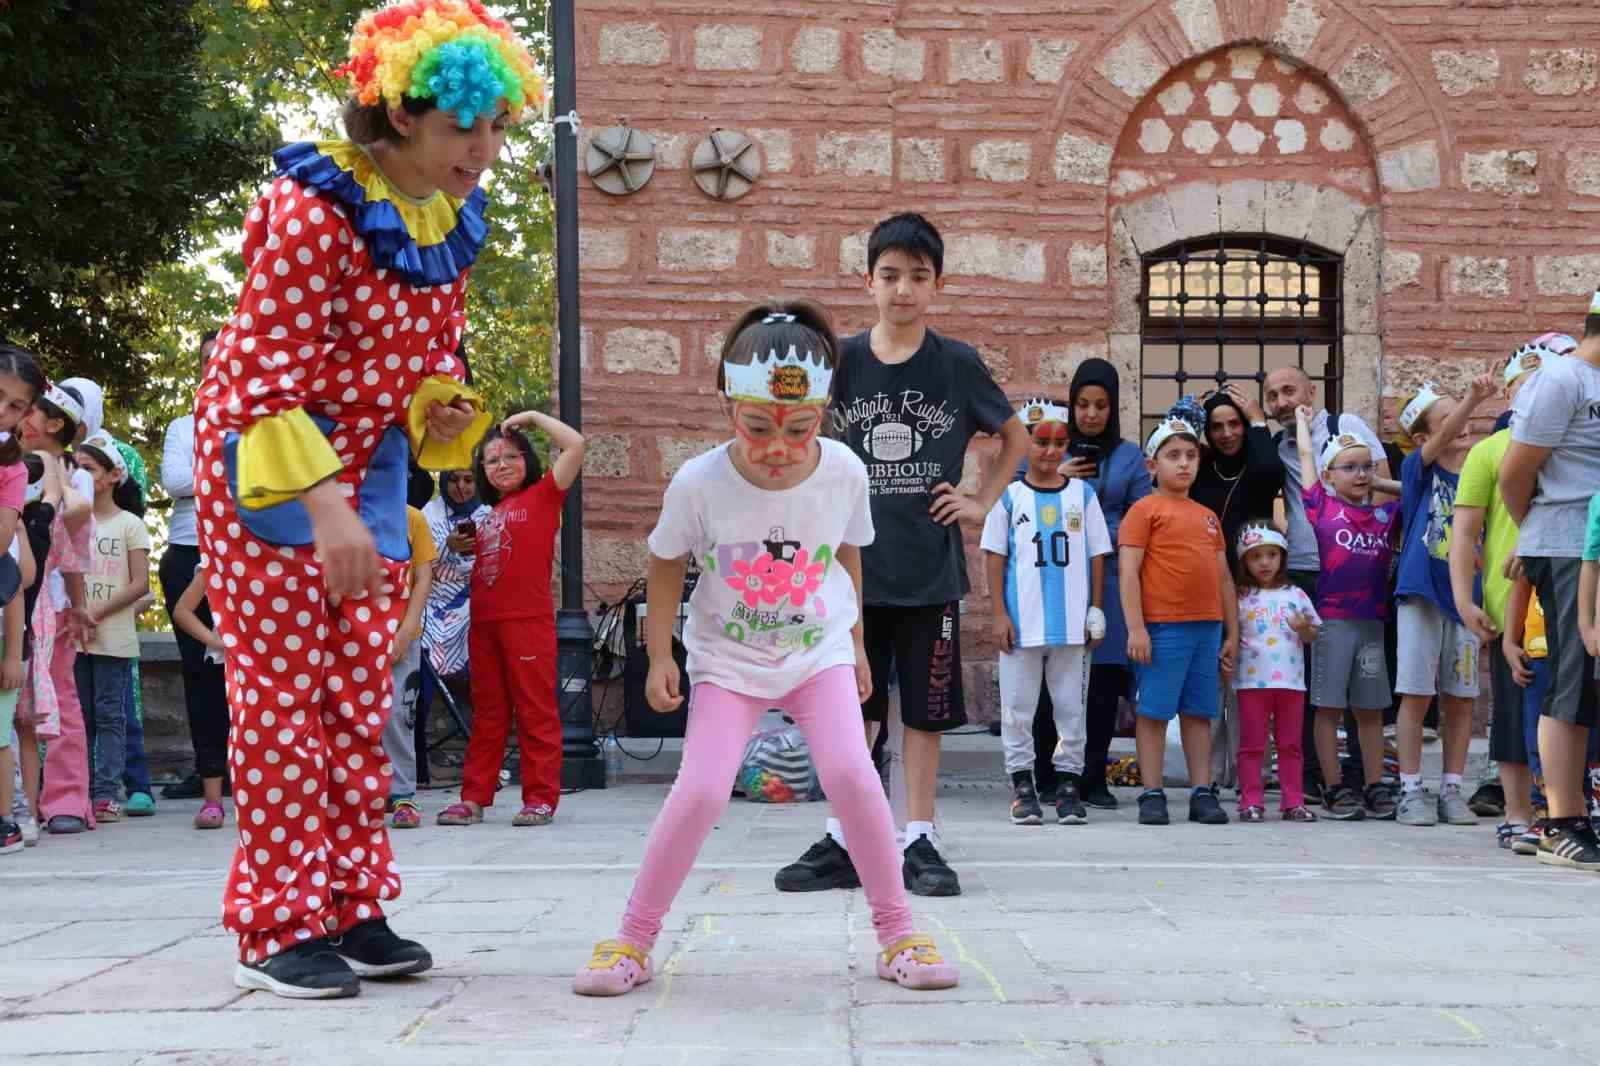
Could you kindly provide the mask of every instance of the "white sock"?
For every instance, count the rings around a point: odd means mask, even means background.
[[[1402,795],[1421,789],[1421,774],[1407,774],[1402,772],[1400,775]]]
[[[1442,777],[1442,789],[1446,790],[1454,788],[1459,791],[1463,782],[1462,774],[1443,773]]]
[[[934,827],[932,822],[926,821],[908,821],[905,832],[904,846],[908,847],[920,837],[925,836],[932,842],[934,838]]]
[[[845,841],[844,832],[841,824],[836,817],[828,817],[826,824],[826,834],[830,837],[842,848],[848,849]]]

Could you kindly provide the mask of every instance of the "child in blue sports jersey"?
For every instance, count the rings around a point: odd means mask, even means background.
[[[1104,559],[1114,550],[1097,496],[1085,482],[1059,474],[1069,442],[1068,409],[1048,400],[1029,400],[1018,413],[1031,438],[1024,478],[1009,485],[987,517],[981,540],[992,599],[1002,711],[1002,737],[1005,767],[1013,782],[1012,823],[1039,826],[1043,818],[1032,773],[1035,757],[1032,723],[1042,683],[1048,685],[1059,739],[1052,760],[1059,776],[1055,807],[1058,824],[1085,824],[1088,818],[1077,787],[1084,763],[1090,652],[1105,635],[1105,620],[1101,608]]]

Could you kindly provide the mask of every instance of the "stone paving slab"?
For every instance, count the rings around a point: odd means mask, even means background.
[[[1205,827],[1186,824],[1181,793],[1173,791],[1173,827],[1137,827],[1130,803],[1081,827],[1012,828],[1002,788],[968,780],[940,796],[945,849],[963,878],[962,897],[912,900],[917,921],[962,968],[963,984],[945,992],[915,994],[875,978],[871,921],[861,891],[778,895],[770,877],[819,835],[823,808],[733,804],[689,878],[656,948],[657,979],[619,1001],[575,998],[568,983],[594,941],[613,932],[665,785],[644,784],[566,797],[554,827],[513,830],[509,793],[482,826],[423,829],[394,838],[407,892],[392,912],[396,928],[429,944],[437,963],[429,977],[368,984],[357,1001],[300,1004],[232,987],[232,940],[216,919],[232,834],[191,831],[194,803],[163,803],[158,815],[0,858],[0,888],[20,920],[0,923],[0,1062],[82,1066],[318,1066],[326,1064],[705,1066],[751,1062],[837,1066],[1253,1064],[1600,1065],[1600,1017],[1590,1010],[1600,986],[1600,881],[1496,850],[1490,824],[1420,830],[1378,823]],[[451,797],[426,794],[430,814]]]

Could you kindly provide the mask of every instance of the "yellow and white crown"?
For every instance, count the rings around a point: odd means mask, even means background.
[[[1040,424],[1051,422],[1069,424],[1069,413],[1066,407],[1046,398],[1031,398],[1024,401],[1017,412],[1025,427],[1030,430]]]
[[[809,351],[802,357],[794,344],[790,346],[787,353],[780,358],[774,348],[746,364],[727,363],[724,367],[725,391],[729,399],[757,403],[775,403],[793,405],[826,405],[830,397],[832,370],[824,359]]]

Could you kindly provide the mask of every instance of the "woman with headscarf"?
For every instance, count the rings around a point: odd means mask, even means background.
[[[475,528],[476,521],[491,510],[479,497],[474,474],[470,468],[439,473],[439,494],[422,509],[439,552],[433,564],[433,582],[423,619],[424,645],[432,671],[425,671],[418,707],[427,707],[432,695],[432,679],[449,679],[466,671],[468,663],[469,596],[475,544],[474,533],[462,533],[464,527]]]
[[[1121,437],[1119,411],[1120,385],[1115,366],[1102,358],[1085,359],[1075,373],[1069,389],[1069,452],[1061,471],[1066,477],[1084,479],[1097,494],[1111,540],[1115,544],[1122,519],[1129,506],[1152,491],[1141,448]],[[1129,694],[1131,677],[1126,653],[1127,631],[1121,607],[1116,553],[1106,558],[1102,602],[1106,623],[1106,636],[1093,653],[1086,711],[1087,737],[1080,791],[1084,804],[1103,809],[1116,808],[1117,801],[1106,785],[1106,758],[1115,728],[1119,700]],[[1041,794],[1054,793],[1057,779],[1051,756],[1058,740],[1051,713],[1036,714],[1034,726],[1037,757],[1035,776]]]

